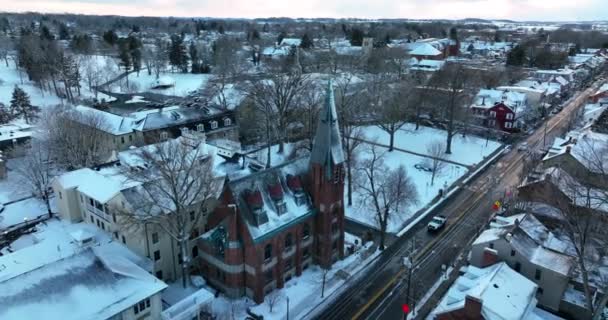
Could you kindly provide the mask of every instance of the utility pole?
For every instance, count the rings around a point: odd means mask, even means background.
[[[543,143],[543,148],[546,147],[546,138],[547,134],[548,120],[549,122],[548,118],[545,122],[544,126]]]

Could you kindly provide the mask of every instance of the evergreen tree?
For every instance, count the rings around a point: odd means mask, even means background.
[[[300,47],[304,49],[308,49],[313,47],[314,46],[313,41],[308,34],[309,33],[305,33],[301,39]]]
[[[200,61],[198,55],[198,51],[193,41],[190,42],[189,51],[191,63],[191,71],[194,75],[201,72],[201,66]]]
[[[59,39],[64,40],[68,40],[69,38],[69,31],[67,26],[63,23],[62,23],[60,24],[59,25]]]
[[[131,68],[132,64],[130,52],[128,48],[128,45],[121,41],[121,45],[119,47],[119,57],[121,66],[125,69],[126,74],[127,87],[128,85],[128,73]]]
[[[83,35],[75,35],[73,36],[69,46],[75,53],[87,54],[91,54],[93,51],[93,41],[92,39],[89,35],[85,34]]]
[[[258,30],[256,29],[255,28],[252,32],[252,40],[260,40],[260,34]]]
[[[352,46],[361,46],[363,41],[364,35],[363,31],[361,29],[357,28],[353,28],[350,33],[350,42]]]
[[[187,72],[188,58],[185,45],[184,45],[182,37],[175,34],[171,36],[171,43],[169,51],[169,63],[174,67],[179,68],[183,73]]]
[[[457,41],[458,39],[458,33],[456,28],[455,27],[451,27],[449,33],[449,38],[452,40]]]
[[[224,34],[225,33],[225,29],[223,24],[219,24],[218,31],[220,34]]]
[[[130,51],[130,52],[133,68],[137,73],[138,77],[141,69],[142,63],[142,55],[141,50],[140,48],[136,48]]]
[[[28,97],[27,93],[17,86],[15,86],[12,96],[10,107],[10,113],[15,117],[21,117],[29,124],[31,120],[33,120],[39,108],[31,105],[29,95]]]
[[[50,41],[55,39],[54,35],[51,32],[49,28],[45,25],[41,25],[40,30],[40,38],[45,40],[49,40]]]
[[[112,46],[114,46],[118,41],[118,37],[114,30],[107,30],[103,35],[103,37],[104,41]]]
[[[286,33],[283,31],[281,31],[278,36],[277,39],[277,44],[279,44],[280,45],[282,41],[286,36]]]
[[[13,117],[10,111],[4,104],[0,103],[0,124],[6,124],[13,120]]]
[[[525,62],[526,58],[526,54],[525,50],[522,46],[518,45],[512,49],[508,54],[507,56],[506,65],[513,66],[523,66]]]

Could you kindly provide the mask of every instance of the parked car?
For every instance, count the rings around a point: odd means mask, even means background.
[[[420,164],[415,164],[414,167],[419,170],[428,172],[432,172],[432,169],[423,164],[418,163]]]
[[[433,218],[428,224],[427,229],[427,230],[431,232],[437,231],[443,228],[444,227],[447,220],[447,218],[443,216],[439,215],[434,217]]]
[[[528,149],[528,143],[526,142],[521,143],[518,147],[517,150],[521,152],[529,150]]]

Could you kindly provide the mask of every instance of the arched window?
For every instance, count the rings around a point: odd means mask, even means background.
[[[293,238],[291,233],[288,233],[285,238],[284,246],[285,250],[290,250],[293,244]]]
[[[272,246],[271,244],[267,244],[265,247],[264,254],[264,259],[266,260],[270,260],[272,257]]]
[[[192,257],[194,258],[198,257],[198,247],[196,246],[195,245],[192,249]]]
[[[310,226],[308,224],[304,224],[302,234],[302,239],[305,240],[309,238],[310,236]]]

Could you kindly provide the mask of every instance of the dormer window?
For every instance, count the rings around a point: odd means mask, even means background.
[[[230,118],[224,118],[224,126],[230,126],[232,122]]]
[[[282,214],[286,213],[287,210],[286,205],[284,201],[281,201],[276,203],[277,213],[278,215],[282,215]]]
[[[304,193],[296,193],[294,197],[296,205],[299,206],[304,205],[306,202],[306,198]]]
[[[211,129],[217,129],[218,127],[218,122],[216,121],[211,121],[210,123]]]
[[[196,129],[198,132],[202,132],[206,131],[204,129],[204,124],[198,124],[196,128]]]
[[[163,140],[167,140],[168,138],[168,132],[164,131],[163,130],[160,134],[160,139]]]

